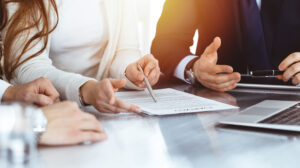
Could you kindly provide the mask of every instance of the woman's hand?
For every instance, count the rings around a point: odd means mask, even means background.
[[[160,70],[158,61],[152,56],[154,55],[147,55],[145,56],[136,62],[129,65],[126,70],[126,77],[133,83],[137,86],[141,88],[146,88],[146,84],[144,82],[144,77],[143,73],[139,71],[137,64],[138,62],[142,68],[149,81],[152,86],[156,84],[158,82],[160,75]]]
[[[293,84],[296,85],[300,84],[300,53],[298,52],[297,52],[290,55],[285,59],[283,60],[279,66],[279,70],[282,71],[284,71],[284,74],[277,77],[280,79],[284,81],[284,82],[288,82],[291,78]]]
[[[73,145],[85,142],[96,142],[105,140],[107,137],[105,133],[98,120],[94,116],[84,112],[80,111],[76,103],[68,102],[64,102],[45,107],[42,109],[48,121],[45,133],[42,134],[39,144],[44,145]]]
[[[52,104],[59,101],[59,94],[49,80],[45,78],[40,78],[36,80],[27,84],[16,86],[10,86],[5,92],[2,99],[3,102],[7,102],[18,101],[36,105],[41,106],[51,105]]]
[[[126,80],[121,80],[105,79],[98,82],[94,81],[89,81],[82,86],[80,90],[83,100],[86,104],[93,105],[98,111],[108,113],[132,112],[137,112],[137,113],[141,112],[140,108],[134,105],[128,103],[122,100],[115,97],[114,94],[119,89],[124,87],[126,83]]]

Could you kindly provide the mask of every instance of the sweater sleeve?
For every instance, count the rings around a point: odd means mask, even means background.
[[[17,68],[14,74],[13,82],[16,84],[22,84],[30,82],[40,77],[44,77],[49,79],[53,84],[60,94],[61,98],[64,99],[74,101],[80,104],[79,93],[79,88],[85,83],[90,80],[95,80],[78,74],[63,71],[58,69],[52,65],[52,62],[49,56],[50,41],[45,51],[39,55],[29,60]],[[43,42],[38,42],[37,44],[22,56],[22,59],[26,59],[37,51],[43,46]],[[15,49],[19,48],[16,44],[14,47]]]
[[[117,49],[116,54],[111,67],[110,70],[110,75],[112,78],[119,79],[125,78],[125,72],[128,65],[137,61],[141,58],[141,53],[139,48],[138,33],[138,25],[136,11],[135,6],[135,0],[124,0],[122,5],[122,12],[121,29],[120,36]],[[134,89],[139,90],[140,88],[136,86],[131,82],[128,79],[125,88],[130,89]]]
[[[0,105],[4,94],[7,89],[7,88],[11,86],[10,84],[0,79]]]

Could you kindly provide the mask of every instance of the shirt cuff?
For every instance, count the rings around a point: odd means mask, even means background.
[[[0,98],[1,102],[0,102],[1,104],[2,100],[4,94],[7,89],[7,88],[11,86],[12,85],[2,80],[0,80]]]
[[[186,67],[189,63],[191,61],[196,58],[198,57],[193,55],[188,55],[190,56],[187,56],[183,59],[182,59],[176,68],[174,72],[174,76],[179,79],[188,83],[188,82],[185,78],[185,71]]]

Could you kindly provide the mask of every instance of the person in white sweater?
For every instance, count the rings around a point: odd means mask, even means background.
[[[4,59],[11,59],[5,63],[17,62],[15,68],[11,69],[4,68],[6,79],[10,80],[15,84],[21,84],[26,83],[41,77],[49,78],[60,94],[62,99],[72,100],[83,106],[86,105],[92,105],[101,112],[115,113],[132,111],[133,112],[140,112],[139,107],[130,104],[119,99],[114,96],[114,92],[123,87],[130,89],[138,89],[145,88],[144,77],[137,67],[137,62],[141,65],[146,75],[149,79],[152,85],[156,84],[160,75],[160,69],[157,60],[151,55],[147,55],[141,58],[141,53],[139,49],[138,34],[134,0],[55,0],[34,2],[27,0],[19,2],[8,2],[9,19],[9,24],[3,33],[4,39],[4,46],[6,47],[5,41],[11,41],[7,45]],[[24,30],[20,28],[27,23],[16,25],[13,23],[17,19],[17,16],[32,26]],[[14,36],[12,27],[17,27],[22,32]],[[33,10],[27,9],[29,5]],[[37,8],[41,6],[45,8]]]
[[[52,146],[61,145],[72,145],[87,142],[96,142],[105,140],[107,137],[102,127],[96,117],[90,114],[82,112],[76,103],[70,102],[59,102],[59,94],[50,81],[45,78],[40,78],[28,83],[20,85],[12,85],[4,81],[0,77],[0,136],[3,139],[4,134],[14,127],[14,125],[17,120],[17,112],[25,113],[25,116],[31,121],[33,130],[36,134],[37,142],[42,145],[48,145]],[[7,19],[6,0],[0,0],[0,33],[7,24]],[[0,58],[3,57],[3,42],[0,35]],[[31,106],[33,105],[39,106],[39,108]],[[13,102],[19,102],[17,104]]]

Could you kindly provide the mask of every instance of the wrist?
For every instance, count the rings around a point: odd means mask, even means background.
[[[198,62],[196,60],[191,67],[191,70],[195,73],[197,70],[198,66]]]
[[[89,81],[85,83],[80,87],[79,91],[80,95],[79,95],[82,102],[80,102],[84,105],[88,105],[92,103],[89,101],[89,97],[91,92],[90,93],[91,87],[92,89],[97,82],[95,81]]]
[[[196,82],[195,73],[196,71],[195,66],[196,68],[196,64],[199,59],[200,58],[196,58],[192,60],[187,64],[185,71],[185,80],[189,83],[194,85]]]
[[[15,97],[15,87],[13,86],[11,86],[7,88],[4,93],[2,97],[2,102],[7,102],[14,101]]]

